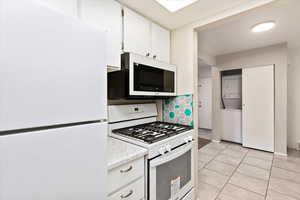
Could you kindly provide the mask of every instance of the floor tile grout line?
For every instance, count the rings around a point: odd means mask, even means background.
[[[242,175],[250,177],[254,179],[268,182],[269,179],[266,180],[266,179],[259,178],[251,175],[242,173],[237,171],[237,173],[242,174]],[[251,165],[247,163],[241,163],[241,165],[244,164],[242,165],[247,165],[252,167],[257,168],[261,170],[263,170],[269,172],[269,177],[270,179],[271,169],[270,167],[270,170],[269,170],[255,166],[256,165]]]
[[[288,194],[280,192],[273,190],[270,189],[270,191],[272,191],[282,195],[283,196],[292,198],[296,200],[296,199],[299,200],[300,200],[300,198],[298,197],[292,196]]]
[[[227,175],[223,174],[216,170],[208,168],[205,168],[208,166],[203,167],[208,170],[212,171],[224,176],[229,177],[232,175]],[[217,160],[214,159],[210,162],[215,161],[213,162],[218,162],[222,164],[227,165],[231,167],[232,167],[236,168],[234,166],[221,162]]]
[[[262,194],[248,189],[240,186],[233,183],[229,183],[229,184],[234,185],[234,186],[244,190],[251,193],[258,195],[264,198],[265,200],[265,195]]]
[[[220,153],[226,149],[227,149],[228,145],[226,148],[219,151],[218,154],[214,155],[210,155],[212,156],[212,159],[207,162],[203,167],[203,168],[201,169],[206,168],[207,165],[217,157]],[[208,155],[210,154],[205,153]],[[204,153],[203,151],[202,153]],[[199,152],[199,151],[198,150],[198,152]]]
[[[273,159],[272,160],[270,172],[268,182],[267,188],[265,196],[265,200],[267,199],[267,197],[270,185],[270,181],[273,168],[274,155],[273,154]]]
[[[242,187],[233,183],[229,183],[229,179],[228,181],[224,186],[224,187],[229,184],[234,185],[234,186],[247,191],[258,195],[262,197],[263,197],[265,196],[261,194],[250,190],[247,188]],[[245,156],[243,158],[240,163],[237,167],[236,170],[235,170],[230,178],[231,180],[231,177],[236,173],[240,173],[238,172],[237,171],[240,166],[241,165],[243,164],[243,160],[245,159],[248,154],[248,151]],[[218,199],[218,196],[222,193],[220,192],[217,197]],[[260,180],[262,179],[258,179],[256,180]],[[244,175],[247,176],[249,175]],[[251,177],[250,175],[249,177]],[[266,191],[267,193],[267,190]]]
[[[248,149],[247,151],[239,163],[236,167],[232,174],[230,174],[232,175],[228,177],[228,179],[222,188],[221,188],[216,197],[215,200],[217,200],[220,195],[224,189],[229,183],[230,179],[232,178],[234,174],[237,170],[241,164],[242,162],[245,158],[248,153]]]
[[[274,168],[277,168],[282,170],[289,171],[289,172],[293,172],[293,173],[300,174],[300,172],[294,171],[294,170],[287,169],[282,167],[274,166]],[[299,164],[300,165],[300,164]],[[272,167],[273,167],[273,166]]]
[[[296,173],[298,173],[291,170],[289,170],[282,168],[274,166],[273,167],[273,162],[275,159],[275,157],[273,157],[270,176],[268,187],[267,190],[267,192],[272,189],[269,189],[270,179],[271,179],[271,175],[273,168],[278,168],[283,170],[292,172]],[[295,197],[285,193],[282,193],[278,191],[273,190],[273,191],[282,195],[285,196],[298,199],[298,198]],[[299,183],[289,180],[281,178],[274,177],[272,178],[283,180],[297,184],[299,184]]]
[[[295,184],[300,185],[300,182],[297,182],[289,179],[278,177],[271,177],[274,179],[278,179],[282,180]]]
[[[271,165],[270,169],[263,168],[253,164],[245,162],[244,164],[246,164],[250,166],[254,167],[265,170],[270,171],[272,166]],[[272,161],[271,160],[271,162],[272,162]]]

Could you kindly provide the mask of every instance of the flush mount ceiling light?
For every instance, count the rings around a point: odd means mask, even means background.
[[[195,2],[199,0],[156,0],[156,1],[169,11],[171,12],[175,12]]]
[[[254,25],[251,30],[253,31],[251,32],[257,33],[264,32],[270,30],[274,28],[276,24],[274,21],[266,21],[268,22],[264,22]]]

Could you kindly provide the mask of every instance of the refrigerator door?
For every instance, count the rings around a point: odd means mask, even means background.
[[[65,16],[44,6],[36,1],[2,0],[0,8],[0,86],[0,131],[20,129],[95,120],[106,119],[107,89],[105,58],[105,33],[92,28],[75,18]]]
[[[94,124],[32,132],[14,135],[0,136],[0,200],[56,200],[101,200],[106,199],[106,173],[107,169],[106,158],[106,139],[107,123],[96,123]]]

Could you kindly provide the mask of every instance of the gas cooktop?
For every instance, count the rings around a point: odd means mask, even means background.
[[[124,128],[112,130],[112,132],[116,134],[125,136],[140,140],[149,144],[162,140],[192,129],[192,127],[183,125],[169,123],[165,122],[161,122],[157,121],[158,122],[153,122],[145,124],[138,125]]]

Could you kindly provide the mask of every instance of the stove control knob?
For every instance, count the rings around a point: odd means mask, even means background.
[[[165,150],[169,152],[173,149],[171,149],[171,145],[169,144],[167,144],[165,148],[167,149]]]
[[[164,155],[166,150],[164,149],[166,148],[162,147],[158,150],[159,154]]]

